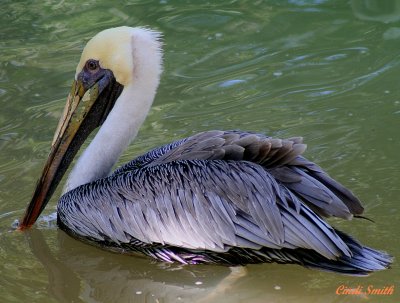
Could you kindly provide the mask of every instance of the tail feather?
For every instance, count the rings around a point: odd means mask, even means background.
[[[309,255],[298,259],[301,259],[304,266],[314,268],[346,274],[364,276],[376,271],[387,269],[393,261],[393,257],[385,252],[376,250],[362,245],[356,240],[350,236],[340,231],[335,231],[343,240],[350,249],[352,256],[342,256],[336,260],[329,260],[322,257],[317,257]]]

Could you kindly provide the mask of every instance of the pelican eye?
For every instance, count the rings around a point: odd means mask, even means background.
[[[90,71],[97,71],[99,69],[99,65],[98,61],[91,59],[86,62],[86,68]]]

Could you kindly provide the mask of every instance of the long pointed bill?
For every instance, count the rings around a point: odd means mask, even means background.
[[[19,226],[19,230],[23,230],[28,228],[33,225],[45,207],[48,202],[80,147],[90,133],[103,122],[112,108],[122,88],[115,80],[111,72],[106,71],[102,78],[89,88],[84,88],[86,86],[81,77],[74,81],[62,116],[60,120],[52,143],[51,150],[31,201]],[[89,94],[85,92],[89,90]]]

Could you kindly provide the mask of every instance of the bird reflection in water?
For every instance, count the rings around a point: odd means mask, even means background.
[[[134,257],[103,252],[92,248],[84,244],[78,243],[66,235],[62,231],[58,231],[58,237],[59,253],[55,257],[47,244],[41,230],[33,229],[26,232],[26,237],[30,248],[35,257],[41,262],[48,274],[48,293],[59,302],[170,302],[186,301],[199,302],[208,297],[215,286],[231,275],[230,267],[212,266],[183,266],[178,264],[158,263],[143,257]]]
[[[338,302],[339,297],[334,295],[334,279],[332,275],[300,268],[292,265],[282,266],[275,264],[265,264],[266,268],[260,270],[259,266],[247,266],[247,274],[243,277],[243,271],[238,267],[232,272],[232,268],[224,266],[204,265],[185,265],[157,262],[146,257],[135,257],[111,253],[94,248],[83,243],[78,242],[66,235],[63,231],[57,230],[56,249],[50,249],[46,242],[45,230],[31,229],[25,233],[31,252],[45,268],[48,276],[47,293],[58,302],[102,302],[106,303],[121,302],[189,302],[193,303],[210,302],[241,302],[249,300],[253,302],[286,302],[291,299],[300,302]]]

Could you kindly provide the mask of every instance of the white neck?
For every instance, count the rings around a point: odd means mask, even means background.
[[[162,57],[159,46],[154,47],[154,41],[147,41],[147,37],[133,37],[133,59],[137,63],[134,67],[134,74],[132,83],[125,86],[115,105],[93,140],[81,156],[72,170],[65,185],[63,193],[71,190],[83,184],[105,177],[110,174],[112,168],[122,153],[137,134],[148,113],[154,99],[159,82],[159,79],[162,68],[161,57]],[[153,42],[150,48],[145,42]],[[138,45],[144,46],[139,49]]]

